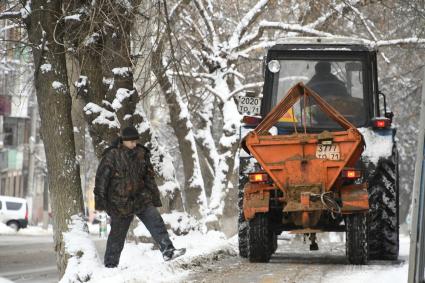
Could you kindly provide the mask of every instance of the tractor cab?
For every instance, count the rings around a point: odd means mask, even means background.
[[[300,82],[311,88],[353,124],[357,127],[368,127],[375,121],[374,117],[381,117],[378,102],[377,65],[376,59],[377,49],[364,44],[361,40],[355,40],[344,38],[306,38],[291,38],[278,41],[276,45],[269,49],[264,63],[265,79],[260,113],[263,118],[280,102],[291,87]],[[308,99],[298,101],[276,124],[279,133],[284,133],[295,131],[295,127],[300,128],[305,124],[309,132],[320,132],[324,130],[337,130],[341,127],[325,115],[314,102]]]

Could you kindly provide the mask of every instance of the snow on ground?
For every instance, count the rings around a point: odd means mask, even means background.
[[[92,254],[93,247],[81,248],[88,251],[86,257],[82,256],[72,261],[72,264],[68,266],[66,275],[61,281],[62,283],[69,282],[78,282],[73,280],[80,278],[84,282],[100,282],[104,283],[131,282],[177,282],[181,280],[189,274],[190,266],[206,260],[215,253],[226,253],[235,255],[235,247],[225,237],[222,233],[213,231],[203,234],[198,231],[191,231],[191,233],[183,236],[177,236],[172,234],[171,238],[176,248],[187,248],[186,254],[174,260],[165,263],[159,250],[153,250],[153,244],[147,243],[126,243],[122,253],[119,266],[111,269],[105,268],[100,261],[98,256]],[[67,242],[72,253],[79,252],[74,248],[81,247],[82,243],[87,244],[89,239],[79,231],[75,230],[67,234]]]
[[[13,283],[13,281],[11,281],[5,278],[0,277],[0,283]]]
[[[408,261],[410,240],[409,236],[404,235],[400,235],[400,244],[399,259],[406,260],[398,265],[393,265],[382,262],[377,263],[373,262],[366,266],[355,266],[351,265],[345,266],[338,272],[329,272],[322,282],[327,283],[354,283],[361,282],[366,283],[370,282],[377,283],[394,283],[407,282],[408,276]]]
[[[0,235],[8,234],[27,235],[35,236],[38,235],[52,235],[53,233],[52,227],[50,224],[47,230],[39,226],[27,226],[27,228],[25,228],[21,229],[17,232],[10,228],[6,225],[2,223],[0,223]]]
[[[10,228],[6,225],[2,223],[0,223],[0,234],[12,234],[17,233],[12,229]]]

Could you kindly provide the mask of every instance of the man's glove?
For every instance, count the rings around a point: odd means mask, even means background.
[[[106,203],[105,199],[99,197],[95,197],[95,210],[102,211],[106,210]]]

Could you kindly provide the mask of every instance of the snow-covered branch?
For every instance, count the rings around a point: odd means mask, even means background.
[[[193,36],[189,34],[185,34],[183,35],[184,37],[194,41],[199,41],[199,39],[200,39],[204,47],[210,51],[211,53],[213,49],[209,42],[208,42],[206,37],[200,29],[198,25],[192,22],[194,21],[188,16],[180,16],[180,19],[190,27],[194,29],[194,30],[199,36],[199,38],[198,39]]]
[[[0,12],[0,20],[13,19],[21,19],[22,17],[21,12]]]
[[[274,41],[269,41],[265,40],[267,41],[262,41],[257,44],[247,47],[247,48],[233,54],[231,55],[237,56],[234,58],[241,57],[248,58],[249,56],[248,54],[251,52],[255,51],[259,51],[264,52],[264,50],[271,47],[275,45],[277,43]]]
[[[249,47],[252,44],[260,39],[265,31],[274,29],[275,30],[289,31],[296,32],[313,35],[318,36],[322,36],[326,37],[333,36],[333,34],[325,32],[297,24],[290,24],[279,22],[261,21],[257,30],[241,39],[239,46],[237,48],[238,50]]]
[[[331,19],[337,15],[343,15],[345,10],[347,10],[348,6],[354,7],[362,2],[359,0],[352,0],[347,2],[349,2],[350,3],[346,3],[346,1],[341,1],[343,2],[335,6],[328,10],[328,11],[311,23],[306,25],[306,27],[311,28],[317,29],[319,27],[324,24],[330,19]]]
[[[83,109],[86,115],[97,115],[97,117],[91,122],[94,124],[106,125],[109,128],[115,128],[119,129],[120,125],[117,118],[115,113],[108,110],[94,103],[89,102]],[[105,104],[108,101],[104,101]]]
[[[215,77],[209,74],[203,73],[189,72],[180,72],[170,71],[171,70],[167,71],[167,75],[172,76],[180,76],[192,78],[196,78],[207,79],[211,81],[212,81],[216,78]]]
[[[235,29],[229,41],[230,48],[234,48],[239,45],[239,42],[244,35],[250,27],[260,15],[264,12],[265,8],[269,2],[269,0],[260,0],[259,2],[248,11],[239,23]]]
[[[248,89],[259,88],[263,86],[264,82],[255,82],[257,83],[252,83],[246,84],[235,90],[230,93],[227,99],[229,99],[228,100],[232,98],[237,94]]]
[[[204,22],[210,36],[212,40],[213,46],[217,46],[219,42],[219,40],[213,24],[212,20],[210,16],[206,10],[201,0],[194,0],[193,2],[198,10]]]
[[[369,34],[373,39],[376,42],[379,40],[369,25],[368,21],[360,11],[355,7],[350,4],[348,4],[348,5],[353,12],[359,17],[366,29]],[[389,59],[386,57],[384,53],[380,53],[381,57],[382,56],[386,63],[390,63]]]
[[[410,38],[393,39],[389,40],[379,40],[375,42],[372,42],[372,44],[377,46],[380,47],[395,45],[410,45],[425,44],[425,38],[410,37]]]
[[[205,85],[205,89],[207,90],[215,96],[223,103],[224,103],[223,97],[222,97],[220,93],[218,93],[215,89],[208,85]]]

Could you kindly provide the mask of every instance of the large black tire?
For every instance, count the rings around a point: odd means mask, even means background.
[[[367,264],[368,258],[368,251],[367,228],[367,215],[363,213],[353,214],[347,215],[345,219],[346,225],[346,252],[348,257],[349,263],[357,265],[362,265]]]
[[[368,218],[369,258],[375,260],[397,260],[399,249],[399,189],[398,155],[395,151],[392,158],[388,160],[381,160],[378,165],[374,175],[369,181],[369,204],[370,208]]]
[[[274,254],[276,251],[278,246],[277,237],[276,233],[270,231],[269,236],[270,250],[270,254]]]
[[[253,219],[249,220],[248,225],[248,258],[250,262],[268,262],[271,256],[272,244],[270,241],[270,234],[272,233],[269,228],[269,221],[267,213],[257,213]]]
[[[239,211],[238,218],[238,237],[239,251],[239,255],[244,258],[248,258],[248,222],[246,221],[245,220],[243,212],[243,205],[244,187],[247,182],[247,177],[245,176],[240,176],[239,184],[238,199],[238,207]]]

